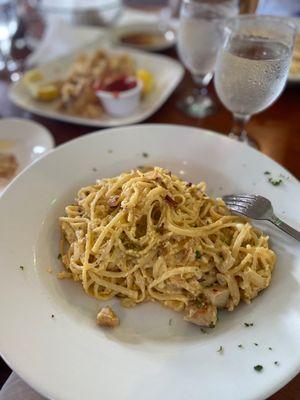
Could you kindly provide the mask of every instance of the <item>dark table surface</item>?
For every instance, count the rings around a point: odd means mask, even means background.
[[[257,142],[261,151],[285,167],[299,179],[300,173],[300,86],[288,84],[284,92],[276,102],[267,110],[253,117],[247,127],[248,132]],[[190,77],[186,72],[183,80],[165,104],[151,117],[144,123],[169,123],[201,127],[227,134],[231,126],[231,114],[216,100],[218,105],[216,114],[200,121],[189,117],[176,109],[176,102],[194,87]],[[35,116],[12,105],[8,98],[8,83],[0,80],[0,110],[3,117],[17,116],[38,121],[49,129],[54,136],[56,145],[85,134],[91,132],[93,128],[70,124]],[[300,374],[287,385],[268,400],[300,400]],[[4,361],[0,359],[0,387],[4,383],[11,371]],[[177,58],[175,50],[170,50],[164,53],[175,58]],[[212,84],[209,89],[211,94],[215,96]]]

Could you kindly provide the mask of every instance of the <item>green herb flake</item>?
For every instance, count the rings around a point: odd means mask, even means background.
[[[173,321],[171,317],[169,320],[169,324],[168,322],[169,326],[171,326]]]
[[[252,327],[255,325],[252,323],[244,323],[244,326],[247,327]]]
[[[275,360],[274,365],[279,366],[279,362],[277,360],[276,362]]]
[[[218,353],[223,354],[224,351],[223,346],[222,347],[221,345],[217,351]]]
[[[24,270],[24,266],[20,265],[22,266],[19,266],[20,270],[24,271],[22,270]]]
[[[201,254],[199,250],[196,250],[195,253],[195,257],[196,259],[200,259],[201,258]]]
[[[62,257],[63,256],[59,253],[57,257],[58,260],[59,258],[59,261]]]
[[[254,343],[255,346],[258,346],[258,343]]]
[[[273,186],[278,186],[283,182],[282,179],[275,179],[271,177],[269,177],[268,180]]]
[[[142,155],[144,158],[148,158],[149,156],[149,154],[145,152],[143,152]]]
[[[108,149],[108,153],[110,154],[114,152],[113,151],[112,149]]]
[[[239,344],[238,347],[240,348],[244,348],[242,344]]]
[[[258,372],[262,372],[263,368],[263,366],[261,365],[256,365],[255,367],[254,365],[254,370],[256,370]]]
[[[273,350],[272,347],[267,348],[271,351]]]
[[[272,174],[268,171],[265,171],[264,173],[265,175],[269,175]]]
[[[55,318],[54,314],[52,314],[51,317],[52,319]]]
[[[97,172],[97,168],[93,167],[92,170],[93,172]]]
[[[208,334],[208,333],[204,328],[200,328],[200,331],[204,334]]]

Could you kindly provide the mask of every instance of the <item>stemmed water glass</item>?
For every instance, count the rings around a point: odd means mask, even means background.
[[[215,72],[215,85],[216,91],[221,101],[233,114],[234,123],[230,136],[239,140],[255,146],[255,143],[246,135],[245,126],[251,116],[262,111],[271,105],[279,96],[283,90],[287,79],[291,60],[296,31],[293,25],[283,18],[265,16],[245,15],[227,21],[225,28],[225,40],[222,47],[218,53]]]
[[[185,98],[178,102],[178,107],[186,113],[195,117],[201,118],[212,113],[214,109],[214,104],[211,98],[208,96],[206,88],[213,75],[217,52],[223,41],[224,22],[226,17],[230,17],[236,15],[238,11],[238,0],[183,0],[181,5],[178,35],[178,51],[179,57],[192,76],[197,88]]]

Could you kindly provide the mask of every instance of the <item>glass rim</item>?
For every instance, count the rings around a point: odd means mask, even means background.
[[[213,10],[213,6],[217,4],[213,4],[208,0],[206,0],[202,2],[198,2],[197,0],[183,0],[181,4],[181,8],[186,5],[192,5],[196,7],[194,8],[203,8],[207,7],[212,10]],[[219,12],[215,11],[214,14],[213,19],[220,19],[225,20],[229,17],[225,17]],[[224,1],[220,2],[220,5],[223,5],[227,3],[235,3],[238,8],[238,6],[239,0],[222,0]]]
[[[296,36],[297,30],[296,26],[295,25],[289,18],[281,16],[266,15],[246,14],[241,14],[243,15],[238,15],[234,17],[227,18],[225,23],[225,27],[230,30],[233,31],[234,23],[238,21],[249,20],[254,20],[269,21],[278,22],[283,25],[284,25],[289,28],[293,34],[293,36]]]

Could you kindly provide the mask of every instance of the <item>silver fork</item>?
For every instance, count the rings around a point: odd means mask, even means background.
[[[227,195],[223,196],[223,199],[231,211],[236,212],[234,213],[242,214],[250,218],[260,220],[266,220],[271,222],[277,227],[297,240],[300,241],[300,232],[290,226],[284,222],[274,215],[273,208],[271,202],[267,199],[259,195],[245,194],[239,194],[235,195]]]

